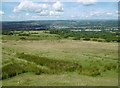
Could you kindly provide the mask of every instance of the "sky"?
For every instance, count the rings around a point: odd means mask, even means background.
[[[98,0],[63,0],[3,0],[2,3],[1,5],[0,3],[0,21],[17,21],[34,20],[70,20],[93,19],[117,19],[118,17],[118,12],[119,14],[118,8],[118,4],[117,0],[106,0],[102,1]]]

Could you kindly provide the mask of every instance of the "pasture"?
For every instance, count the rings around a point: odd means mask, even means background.
[[[46,86],[44,85],[51,86],[117,86],[118,84],[118,53],[118,44],[114,42],[108,42],[110,43],[104,42],[86,41],[82,40],[62,39],[61,39],[59,35],[55,34],[51,34],[40,32],[35,35],[26,36],[20,35],[22,36],[14,35],[3,35],[2,39],[2,65],[3,75],[2,77],[3,81],[2,81],[4,86],[10,86],[12,85],[17,86],[21,86],[25,85],[30,86]]]

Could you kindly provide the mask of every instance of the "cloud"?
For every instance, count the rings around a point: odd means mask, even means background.
[[[37,13],[41,16],[61,16],[62,14],[62,12],[55,11],[51,10],[51,11],[46,10],[44,11],[43,11],[39,13]]]
[[[37,13],[41,16],[48,16],[49,15],[49,11],[48,10],[44,10],[42,11],[39,13]]]
[[[0,15],[4,15],[5,13],[2,11],[0,11]]]
[[[107,12],[106,15],[109,16],[113,15],[111,12]]]
[[[32,1],[24,0],[26,1],[21,1],[19,5],[18,6],[14,8],[13,12],[27,11],[32,12],[37,12],[35,13],[39,12],[38,13],[45,9],[48,9],[49,7],[49,5],[47,4],[43,4],[33,3]]]
[[[115,13],[118,14],[118,10],[116,10]]]
[[[59,12],[63,12],[63,4],[59,1],[58,1],[54,3],[52,7],[53,7],[54,10]]]
[[[28,15],[29,15],[28,12],[31,13],[35,13],[39,15],[40,16],[58,16],[62,15],[64,9],[63,8],[63,4],[59,1],[54,2],[51,6],[51,4],[43,4],[33,3],[32,1],[24,0],[26,1],[21,1],[19,5],[13,9],[13,11],[14,13],[23,11],[28,13],[25,14]]]
[[[77,0],[77,2],[87,6],[90,5],[97,3],[96,2],[96,0]]]
[[[50,11],[49,14],[51,16],[61,16],[63,13],[62,12],[54,11]]]
[[[109,17],[114,16],[114,13],[110,11],[98,10],[99,11],[94,11],[90,12],[90,16],[93,17]]]
[[[105,12],[99,11],[93,11],[95,12],[92,12],[91,11],[90,16],[100,16]]]
[[[29,16],[31,14],[27,13],[26,12],[26,16]]]

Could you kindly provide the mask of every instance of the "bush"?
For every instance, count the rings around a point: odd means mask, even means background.
[[[96,41],[98,40],[95,38],[91,40]]]
[[[26,37],[20,37],[21,40],[26,40]]]
[[[23,68],[17,64],[15,63],[11,63],[5,66],[3,66],[2,71],[2,79],[4,79],[10,77],[16,76],[17,74],[22,72]]]
[[[90,38],[85,38],[82,40],[89,41],[90,41]]]
[[[5,79],[10,78],[23,73],[29,72],[33,72],[38,75],[43,74],[41,73],[46,73],[44,74],[48,73],[49,70],[45,68],[41,67],[43,66],[39,67],[35,64],[28,61],[28,62],[19,61],[13,60],[12,59],[12,63],[8,63],[8,64],[2,67],[2,79]],[[22,54],[24,54],[23,52]]]
[[[103,40],[101,39],[96,40],[99,42],[103,42]]]
[[[6,79],[9,78],[7,73],[2,73],[2,79]]]
[[[3,35],[13,35],[13,32],[7,32],[9,31],[5,32],[2,32]]]
[[[17,35],[22,36],[30,36],[30,34],[26,33],[20,33]]]
[[[36,75],[40,75],[42,72],[40,70],[36,70],[35,73]]]
[[[95,77],[100,75],[102,74],[98,71],[93,71],[90,76],[91,76]]]
[[[80,40],[82,38],[78,37],[76,37],[72,40]]]
[[[104,41],[108,42],[111,42],[111,39],[107,39]]]

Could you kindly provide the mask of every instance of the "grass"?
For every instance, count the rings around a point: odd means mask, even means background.
[[[39,65],[46,66],[49,68],[50,68],[50,72],[54,73],[52,74],[58,73],[65,72],[63,71],[68,72],[66,71],[71,72],[75,72],[75,71],[79,72],[79,74],[87,75],[92,76],[98,76],[102,74],[102,72],[105,72],[111,70],[117,70],[117,66],[116,64],[111,62],[112,63],[106,63],[102,61],[94,61],[90,63],[91,62],[87,62],[86,61],[87,65],[83,63],[80,63],[82,64],[76,62],[72,62],[60,60],[53,60],[48,58],[35,56],[36,55],[32,55],[21,53],[19,54],[17,54],[19,58],[24,59],[28,61],[33,62]]]
[[[4,64],[2,70],[2,79],[5,79],[10,78],[23,73],[30,72],[34,72],[35,74],[39,74],[39,75],[43,73],[47,73],[47,68],[43,67],[44,66],[39,66],[32,62],[27,61],[18,59],[12,59],[10,63],[10,60],[9,63]]]
[[[32,55],[21,53],[19,54],[17,54],[19,58],[24,59],[28,61],[36,63],[36,64],[49,67],[51,72],[54,73],[61,73],[63,71],[75,71],[77,69],[81,70],[82,68],[82,66],[76,63],[71,63],[67,61],[57,60],[53,60],[48,58],[35,56],[36,55]]]
[[[115,77],[111,78],[107,77],[93,77],[80,75],[76,73],[70,73],[58,75],[55,74],[51,75],[47,74],[35,75],[32,73],[23,73],[25,74],[21,74],[17,76],[3,81],[3,85],[9,86],[13,85],[11,86],[27,86],[25,85],[32,86],[62,86],[60,85],[65,86],[116,86],[118,82],[117,81]]]
[[[32,40],[32,41],[28,39],[26,40],[19,39],[18,37],[22,37],[22,36],[13,37],[16,35],[11,36],[14,38],[10,39],[9,40],[10,36],[9,35],[5,35],[4,37],[3,35],[2,52],[3,57],[2,61],[3,67],[3,85],[16,85],[14,86],[21,85],[74,85],[117,85],[117,77],[118,65],[117,67],[118,59],[118,44],[116,43],[95,42],[93,41],[86,41],[66,39],[55,39],[56,34],[52,39],[47,38],[42,40],[40,39],[36,41],[37,40]],[[64,79],[60,79],[61,76],[66,76],[62,78]],[[39,81],[41,77],[42,82],[39,82]],[[44,35],[43,31],[42,33],[38,34]],[[77,83],[73,82],[77,80]],[[11,70],[11,69],[16,69],[12,71]],[[22,79],[21,77],[23,77],[23,81]],[[18,38],[18,41],[16,41],[17,39]],[[21,81],[18,83],[16,82]]]
[[[5,40],[17,40],[15,41],[22,40],[27,40],[31,41],[36,40],[56,40],[60,39],[60,36],[55,34],[49,34],[40,32],[42,33],[37,32],[39,33],[37,35],[35,31],[35,33],[30,32],[30,34],[26,33],[19,34],[21,33],[10,35],[3,35],[2,39]]]

